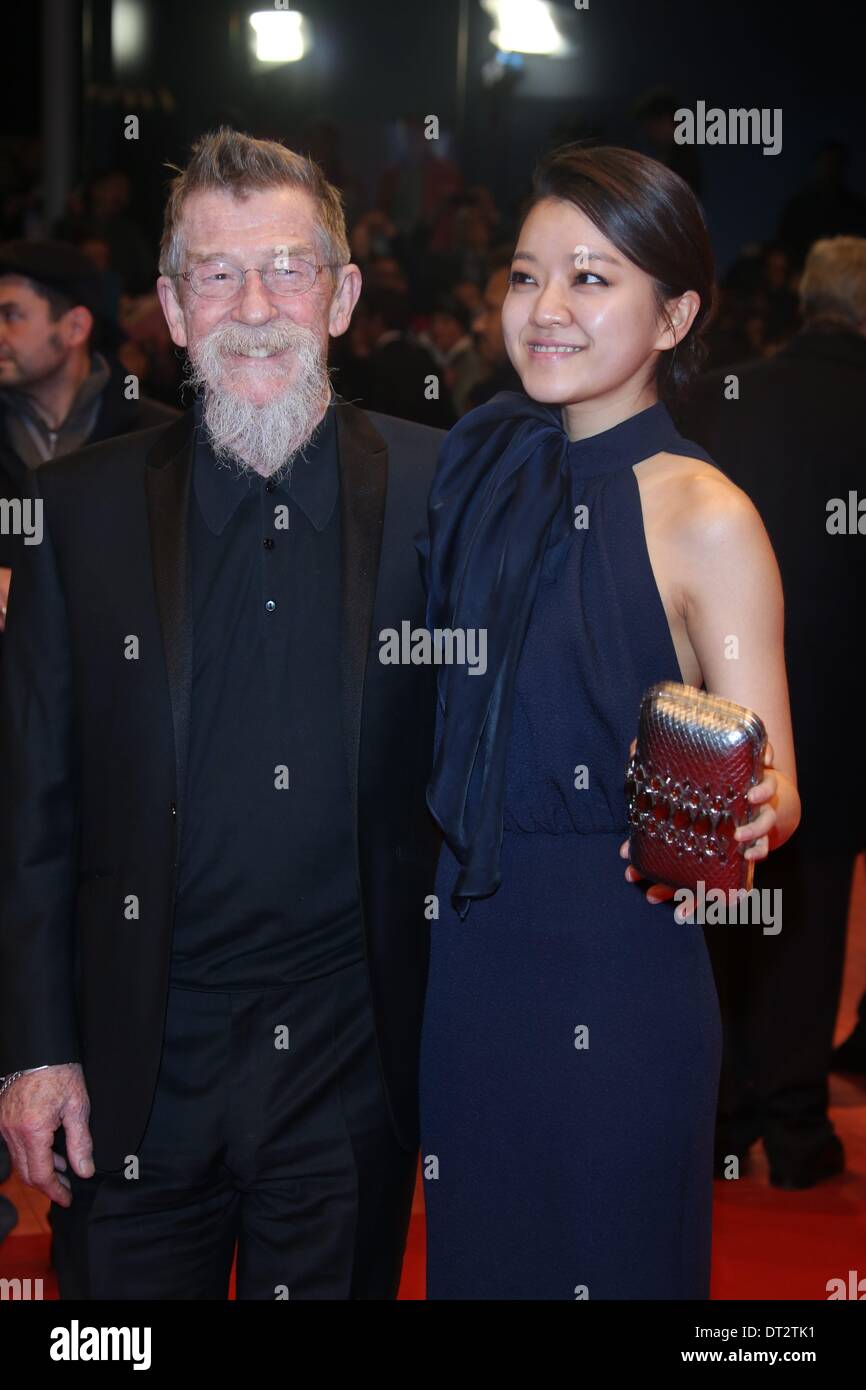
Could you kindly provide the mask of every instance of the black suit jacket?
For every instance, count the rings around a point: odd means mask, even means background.
[[[826,847],[860,849],[866,841],[863,788],[866,777],[866,739],[862,736],[866,702],[866,666],[862,653],[863,604],[866,597],[866,535],[830,535],[826,530],[828,501],[854,491],[866,498],[866,339],[854,332],[803,330],[775,357],[711,372],[698,383],[688,404],[677,412],[682,434],[703,444],[722,469],[751,496],[765,523],[779,562],[785,597],[785,646],[803,816],[797,838]],[[725,379],[737,375],[740,399],[725,398]]]
[[[170,425],[94,446],[42,467],[31,479],[44,500],[45,540],[27,550],[14,575],[4,656],[0,666],[0,760],[4,781],[0,835],[0,1072],[79,1059],[90,1091],[96,1164],[114,1169],[138,1146],[148,1118],[160,1059],[168,984],[179,838],[184,814],[192,665],[188,519],[194,422],[191,413]],[[379,631],[424,623],[424,598],[412,536],[426,523],[426,501],[441,432],[337,405],[340,462],[343,730],[349,775],[367,959],[383,1076],[397,1138],[410,1151],[417,1144],[417,1067],[428,942],[423,899],[432,891],[439,836],[426,808],[425,793],[432,758],[435,668],[380,664]],[[138,638],[138,659],[126,660],[129,637]]]

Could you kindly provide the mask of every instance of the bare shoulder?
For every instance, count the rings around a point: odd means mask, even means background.
[[[706,561],[711,560],[708,551],[729,551],[767,541],[766,532],[759,514],[749,496],[714,466],[701,459],[665,453],[660,453],[636,465],[635,470],[639,485],[646,527],[687,551],[699,546]]]

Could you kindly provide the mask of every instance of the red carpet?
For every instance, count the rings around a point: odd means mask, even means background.
[[[866,1079],[832,1077],[832,1118],[846,1149],[847,1172],[802,1193],[784,1193],[769,1187],[765,1160],[760,1145],[754,1149],[750,1172],[735,1182],[715,1182],[712,1298],[720,1300],[760,1299],[827,1300],[826,1283],[831,1278],[847,1279],[850,1268],[866,1276]],[[15,1202],[20,1214],[19,1225],[0,1247],[0,1278],[43,1279],[44,1298],[57,1298],[56,1281],[48,1263],[47,1201],[21,1185],[14,1176],[0,1190]],[[837,1027],[837,1042],[847,1036],[853,1026],[856,1005],[866,985],[866,873],[862,856],[858,863],[851,908],[844,986]],[[420,1184],[416,1194],[399,1298],[418,1301],[424,1297],[424,1244],[423,1201]]]

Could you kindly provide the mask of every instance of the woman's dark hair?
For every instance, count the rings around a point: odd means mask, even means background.
[[[622,147],[570,144],[556,149],[543,158],[535,171],[532,195],[522,211],[524,219],[539,202],[552,198],[569,202],[581,210],[622,254],[654,279],[658,309],[666,317],[665,302],[691,289],[699,295],[701,304],[687,335],[676,346],[659,354],[656,379],[661,397],[679,397],[700,372],[706,352],[702,337],[715,303],[715,260],[699,201],[685,181],[659,161]]]

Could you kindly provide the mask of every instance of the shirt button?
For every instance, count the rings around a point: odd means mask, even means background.
[[[275,489],[276,485],[274,481],[270,480],[265,483],[265,489],[268,493],[272,493]]]
[[[264,548],[269,550],[274,548],[275,543],[272,538],[265,538],[263,542]]]
[[[271,612],[275,611],[277,605],[274,600],[267,600],[264,605],[267,612]]]

